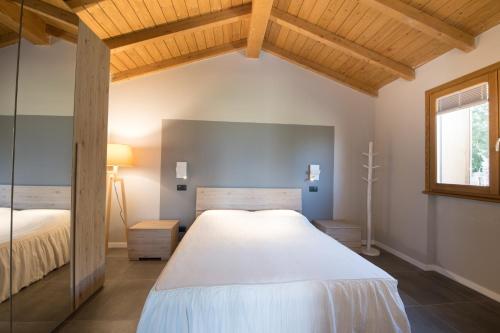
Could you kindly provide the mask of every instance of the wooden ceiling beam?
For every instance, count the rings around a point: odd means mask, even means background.
[[[17,43],[19,39],[17,33],[11,32],[13,33],[9,33],[1,35],[0,36],[0,48],[1,48]]]
[[[258,58],[262,47],[268,22],[269,20],[273,3],[273,0],[252,0],[252,12],[250,20],[249,32],[248,35],[247,56],[251,58]]]
[[[407,4],[399,0],[359,0],[360,2],[378,10],[382,13],[387,15],[422,32],[455,48],[468,52],[475,48],[475,40],[473,36],[444,22],[433,16],[428,14],[421,10]]]
[[[47,25],[46,27],[46,31],[49,35],[65,40],[74,44],[77,44],[78,37],[77,34],[74,34],[70,32],[60,29],[51,25]]]
[[[46,30],[46,24],[35,14],[26,10],[23,14],[23,23],[22,36],[24,37],[34,44],[40,45],[49,44],[49,37],[45,30]],[[11,30],[16,31],[19,29],[20,13],[20,7],[16,4],[10,1],[4,0],[0,0],[0,22]]]
[[[129,79],[135,77],[144,75],[187,64],[231,52],[244,48],[246,45],[246,39],[244,39],[239,41],[230,43],[196,52],[150,64],[143,66],[116,73],[112,75],[112,81],[114,82]]]
[[[302,35],[310,38],[330,47],[341,51],[356,58],[381,68],[393,74],[408,80],[413,80],[415,77],[415,72],[412,68],[348,40],[311,23],[274,8],[271,14],[270,20]]]
[[[84,10],[89,7],[97,5],[101,2],[106,1],[104,0],[64,0],[64,3],[76,13],[77,13]]]
[[[251,9],[251,4],[231,8],[221,11],[195,17],[171,23],[169,23],[109,38],[104,40],[106,44],[110,49],[112,53],[120,52],[132,47],[135,47],[146,43],[150,43],[156,40],[160,40],[178,33],[192,33],[211,28],[237,22],[245,18],[250,17]]]
[[[349,77],[343,74],[299,56],[295,54],[280,48],[266,41],[263,44],[263,49],[268,52],[285,60],[333,80],[341,84],[371,96],[378,96],[378,91],[376,88],[358,80]]]
[[[67,11],[60,8],[39,0],[24,0],[24,8],[43,17],[53,20],[64,26],[67,30],[73,33],[76,33],[78,29],[79,19],[77,15],[72,12]],[[14,0],[16,3],[21,4],[21,0]]]

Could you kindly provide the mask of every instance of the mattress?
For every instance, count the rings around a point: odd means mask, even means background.
[[[68,263],[70,255],[70,210],[37,209],[31,210],[13,210],[14,226],[12,248],[12,293],[16,293],[21,289],[42,278],[51,271]],[[10,208],[0,208],[0,302],[9,298],[9,277],[10,273],[9,256],[10,222]]]
[[[304,216],[294,211],[277,210],[252,212],[242,211],[205,211],[193,224],[162,272],[147,298],[138,326],[138,332],[285,332],[289,333],[336,332],[411,332],[403,304],[397,290],[397,281],[385,272],[312,226]]]

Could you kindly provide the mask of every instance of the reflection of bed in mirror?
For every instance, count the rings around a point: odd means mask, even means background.
[[[16,186],[14,195],[13,220],[12,263],[12,294],[14,295],[22,289],[43,278],[48,274],[70,262],[70,220],[71,190],[69,186]],[[0,268],[2,285],[0,285],[0,301],[5,301],[9,296],[9,262],[10,208],[2,208],[3,204],[10,201],[10,186],[0,186]]]

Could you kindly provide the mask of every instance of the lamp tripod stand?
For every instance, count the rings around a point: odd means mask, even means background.
[[[105,236],[106,252],[108,251],[108,247],[110,224],[110,218],[112,199],[112,192],[115,191],[116,197],[120,210],[120,216],[122,221],[124,225],[125,237],[126,242],[128,241],[127,232],[128,223],[127,216],[127,211],[125,191],[124,179],[118,176],[118,166],[113,166],[112,172],[108,172],[106,191],[106,202],[105,221],[106,231]],[[119,194],[117,188],[117,183],[119,186]]]

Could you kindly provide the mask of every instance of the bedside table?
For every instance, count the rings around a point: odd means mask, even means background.
[[[142,221],[128,228],[128,252],[129,260],[138,260],[142,258],[159,258],[162,260],[167,260],[172,254],[177,246],[178,240],[179,220],[158,220],[156,221]]]
[[[349,248],[355,252],[361,252],[361,231],[359,226],[354,224],[343,221],[327,220],[316,220],[312,222],[317,228],[330,236]]]

